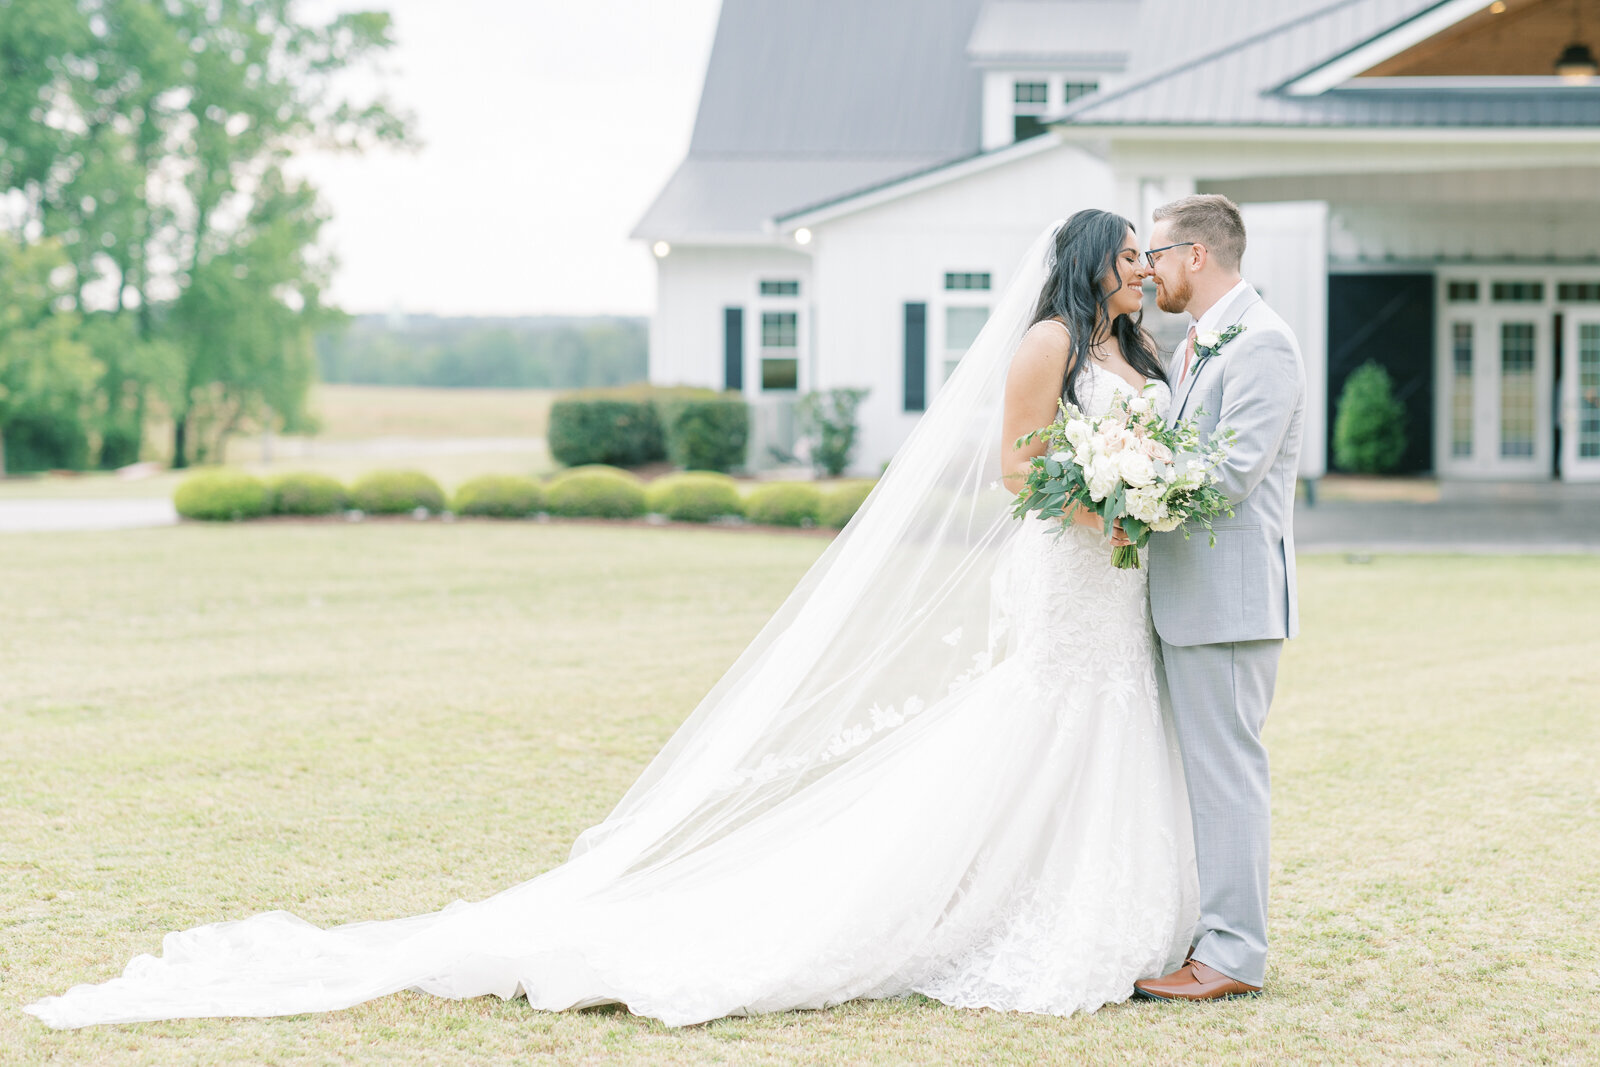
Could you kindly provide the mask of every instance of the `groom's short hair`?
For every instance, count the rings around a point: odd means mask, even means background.
[[[1171,236],[1178,241],[1193,241],[1204,245],[1222,266],[1235,270],[1239,268],[1246,245],[1246,233],[1242,215],[1237,205],[1225,196],[1217,194],[1200,194],[1180,198],[1156,209],[1152,217],[1158,222],[1171,220]]]

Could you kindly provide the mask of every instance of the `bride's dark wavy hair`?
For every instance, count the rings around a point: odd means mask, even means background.
[[[1166,381],[1154,340],[1142,327],[1142,312],[1111,318],[1107,307],[1114,289],[1108,292],[1101,283],[1109,271],[1123,284],[1119,255],[1131,223],[1117,214],[1097,209],[1085,209],[1074,214],[1056,231],[1050,273],[1041,292],[1031,324],[1056,316],[1068,327],[1071,351],[1063,377],[1061,393],[1071,404],[1082,408],[1077,385],[1087,370],[1092,348],[1114,335],[1128,364],[1147,379]]]

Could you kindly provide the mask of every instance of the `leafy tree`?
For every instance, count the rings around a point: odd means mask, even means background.
[[[1406,447],[1406,412],[1403,405],[1394,395],[1390,376],[1378,363],[1369,360],[1349,376],[1340,395],[1334,429],[1335,465],[1346,471],[1365,473],[1384,473],[1395,469],[1402,460]]]
[[[102,463],[118,458],[141,433],[147,402],[158,397],[173,415],[173,465],[184,466],[192,453],[213,456],[244,417],[289,426],[301,417],[310,376],[310,336],[330,318],[320,299],[331,267],[315,250],[320,216],[310,187],[286,179],[284,163],[292,153],[312,146],[353,150],[406,140],[406,124],[382,100],[354,103],[333,83],[336,75],[391,46],[389,15],[356,11],[313,23],[293,0],[0,0],[0,62],[31,73],[23,83],[0,82],[0,137],[28,135],[0,143],[0,176],[31,205],[25,231],[56,235],[71,267],[70,306],[94,322],[90,342],[100,361]],[[35,26],[45,28],[48,46],[34,42]]]

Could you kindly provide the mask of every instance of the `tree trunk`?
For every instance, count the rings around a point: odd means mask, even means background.
[[[186,416],[174,416],[173,454],[172,463],[172,469],[182,469],[188,467],[187,450],[187,438],[188,420]]]

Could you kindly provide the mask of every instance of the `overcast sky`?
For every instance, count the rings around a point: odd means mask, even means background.
[[[326,236],[341,262],[333,287],[333,301],[350,312],[430,312],[455,315],[650,313],[654,306],[653,270],[647,249],[626,237],[686,151],[720,0],[371,0],[367,3],[316,0],[307,11],[384,8],[394,15],[397,46],[385,62],[387,93],[414,113],[423,148],[414,153],[380,151],[361,157],[310,157],[301,162],[334,214]]]

